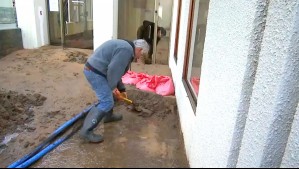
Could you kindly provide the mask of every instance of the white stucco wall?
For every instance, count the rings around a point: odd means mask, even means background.
[[[25,49],[31,49],[40,47],[49,44],[48,25],[47,21],[48,19],[46,9],[46,1],[44,0],[16,0],[16,7],[18,22],[18,26],[22,31],[23,45]],[[41,16],[39,11],[41,10],[43,11],[43,15]]]
[[[285,155],[283,158],[283,160],[281,166],[283,168],[298,168],[299,164],[299,130],[299,105],[298,103],[297,110],[294,120],[291,133],[289,139],[288,144],[285,151]]]
[[[34,3],[34,9],[35,13],[34,14],[36,22],[36,33],[37,47],[41,47],[42,46],[47,45],[50,43],[49,40],[49,34],[48,21],[48,17],[46,5],[46,0],[35,0]]]
[[[293,38],[298,38],[298,25],[294,25],[298,12],[298,1],[270,1],[268,11],[267,20],[261,52],[259,58],[257,72],[247,120],[237,167],[280,167],[281,157],[284,152],[284,147],[288,139],[288,134],[292,123],[291,119],[293,118],[298,101],[298,65],[298,39],[294,41]]]
[[[182,76],[184,60],[188,19],[189,1],[183,1],[179,40],[178,60],[176,64],[173,57],[175,38],[175,31],[171,32],[171,43],[169,64],[172,72],[176,90],[176,95],[187,156],[191,167],[279,167],[282,159],[282,167],[298,167],[298,135],[299,131],[298,112],[293,124],[292,122],[299,99],[299,69],[298,4],[299,0],[291,1],[268,1],[260,0],[240,2],[236,0],[210,1],[210,5],[201,76],[198,104],[195,116],[182,82]],[[174,6],[171,30],[176,30],[177,1],[174,1]],[[289,139],[289,131],[291,134]]]
[[[181,22],[180,33],[179,37],[180,41],[179,40],[178,56],[177,65],[175,62],[173,56],[174,51],[175,35],[176,32],[174,31],[171,32],[170,53],[170,57],[169,62],[175,87],[175,92],[178,105],[179,117],[180,117],[181,127],[184,138],[185,147],[187,158],[189,159],[191,149],[193,133],[192,131],[195,117],[193,110],[189,101],[188,96],[184,88],[182,81],[182,76],[184,61],[183,59],[185,50],[184,49],[185,43],[186,45],[187,28],[189,5],[189,1],[182,2]],[[172,18],[172,23],[177,23],[177,10],[178,2],[174,0],[174,6]],[[172,24],[171,30],[176,30],[176,24]]]
[[[295,116],[293,125],[291,133],[289,139],[288,144],[285,151],[285,155],[283,158],[283,160],[281,166],[283,168],[298,168],[299,164],[299,143],[299,105],[298,103],[297,109],[296,116]]]
[[[226,167],[229,155],[238,108],[242,87],[242,83],[246,67],[250,38],[249,34],[252,29],[252,25],[256,9],[256,4],[252,2],[240,3],[236,0],[232,1],[210,1],[210,7],[208,17],[208,22],[201,78],[201,83],[199,93],[198,105],[195,116],[184,88],[182,84],[182,76],[184,61],[185,47],[188,19],[189,1],[183,1],[178,57],[177,66],[172,58],[170,65],[176,86],[176,94],[184,137],[187,155],[190,163],[190,167]],[[175,32],[172,32],[172,44],[174,43]],[[170,51],[173,56],[173,44]],[[172,21],[176,24],[176,16]]]
[[[210,1],[205,44],[201,76],[197,110],[195,123],[193,131],[192,150],[190,157],[190,167],[226,167],[228,163],[232,141],[234,135],[240,101],[242,94],[243,80],[248,75],[246,71],[248,66],[247,61],[250,56],[249,50],[252,46],[251,39],[253,29],[253,25],[257,8],[257,1],[244,1],[241,3],[237,0],[229,0],[225,1]]]
[[[102,1],[104,0],[94,0],[93,3],[93,18],[94,42],[94,49],[95,49],[103,43],[108,40],[112,39],[115,34],[114,31],[116,30],[115,27],[117,28],[117,25],[113,25],[118,22],[114,22],[114,15],[118,14],[113,12],[114,8],[114,1],[110,0]]]

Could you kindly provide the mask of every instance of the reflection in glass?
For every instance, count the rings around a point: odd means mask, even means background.
[[[93,0],[62,0],[63,5],[63,9],[61,12],[60,9],[54,10],[50,9],[48,15],[49,15],[50,41],[52,45],[61,45],[61,33],[60,26],[61,28],[60,21],[60,11],[63,15],[63,22],[64,32],[63,37],[64,35],[65,43],[64,41],[66,47],[80,48],[91,49],[93,48]],[[51,2],[48,0],[48,4]]]
[[[194,14],[192,31],[192,35],[190,53],[188,72],[188,80],[190,84],[192,87],[193,92],[196,96],[197,98],[198,94],[200,81],[201,67],[202,63],[203,53],[205,38],[206,33],[207,19],[209,4],[209,0],[195,0]]]

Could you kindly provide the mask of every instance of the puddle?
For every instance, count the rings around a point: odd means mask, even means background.
[[[0,145],[2,144],[3,145],[7,145],[8,143],[19,135],[18,133],[16,133],[6,136],[5,137],[1,144]]]

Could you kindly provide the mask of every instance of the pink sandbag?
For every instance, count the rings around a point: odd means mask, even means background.
[[[126,84],[132,84],[137,86],[135,87],[141,90],[157,93],[157,94],[165,96],[170,95],[174,95],[174,86],[173,82],[171,78],[167,76],[157,76],[155,75],[153,76],[142,73],[137,73],[130,71],[128,71],[122,78],[123,83]]]
[[[160,76],[159,83],[156,88],[156,93],[163,96],[174,95],[175,91],[173,82],[171,78],[167,76],[162,76],[161,78]]]
[[[132,71],[128,71],[122,78],[122,82],[125,84],[128,84],[135,85],[140,81],[145,78],[147,78],[148,75],[141,73],[137,73]]]
[[[143,79],[136,84],[136,88],[146,91],[153,92],[155,92],[156,85],[157,81],[156,83],[156,77],[154,76],[148,76],[148,77]]]
[[[198,95],[200,80],[198,77],[192,77],[191,79],[191,83],[197,95]]]

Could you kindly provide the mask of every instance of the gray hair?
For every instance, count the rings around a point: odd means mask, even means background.
[[[142,48],[142,53],[147,54],[149,50],[149,46],[147,42],[143,39],[136,39],[138,40],[134,40],[133,42],[136,48]]]

